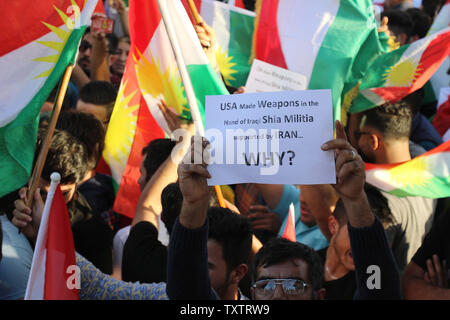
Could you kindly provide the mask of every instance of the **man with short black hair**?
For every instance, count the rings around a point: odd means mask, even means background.
[[[417,8],[410,8],[405,11],[410,17],[413,23],[413,27],[410,36],[409,43],[411,43],[426,36],[431,26],[431,20],[429,16],[422,10]]]
[[[399,43],[401,46],[408,43],[414,27],[413,22],[410,16],[406,12],[399,9],[389,9],[391,10],[386,10],[381,13],[381,19],[387,16],[388,20],[388,28],[391,34],[395,37],[395,41]]]
[[[412,115],[409,105],[404,102],[389,103],[367,110],[361,114],[361,121],[354,129],[355,145],[365,162],[380,164],[397,164],[411,160],[409,145]],[[392,248],[396,262],[401,274],[413,255],[419,247],[425,234],[430,230],[432,223],[437,202],[433,199],[418,197],[400,197],[381,191],[382,195],[388,200],[389,208],[393,216],[394,223],[385,226],[388,240]]]
[[[107,129],[114,106],[117,95],[117,93],[115,89],[111,83],[104,81],[92,81],[83,86],[80,92],[80,97],[77,103],[76,109],[79,111],[92,114],[93,115],[102,122],[102,123]]]
[[[250,221],[245,217],[239,215],[226,208],[214,207],[210,207],[208,211],[209,228],[207,246],[208,250],[208,264],[211,281],[211,285],[221,300],[241,300],[246,299],[240,291],[239,286],[240,282],[248,272],[249,257],[252,246],[252,227]]]
[[[255,256],[253,262],[252,278],[254,284],[251,289],[253,300],[269,300],[286,299],[282,290],[294,290],[298,291],[298,295],[291,295],[306,300],[320,300],[324,299],[326,291],[323,287],[323,279],[322,264],[318,255],[313,249],[306,245],[297,242],[293,242],[283,238],[274,238],[265,243]],[[278,290],[273,287],[278,283],[282,284],[282,289]],[[272,279],[275,274],[282,279]],[[272,269],[276,269],[275,273]]]
[[[35,195],[33,206],[37,205],[45,199],[50,186],[50,175],[54,172],[58,172],[61,176],[60,186],[67,205],[74,238],[75,250],[86,257],[105,273],[112,274],[112,230],[103,220],[99,213],[95,212],[82,194],[77,191],[77,187],[84,179],[89,169],[88,156],[85,145],[66,131],[55,129],[39,183],[40,193]],[[38,229],[31,217],[32,212],[35,208],[31,209],[26,206],[26,200],[28,188],[24,187],[19,191],[20,199],[15,201],[14,217],[12,221],[15,226],[21,229],[24,234],[34,243],[36,239]],[[39,136],[36,155],[40,153],[43,137],[43,131]]]

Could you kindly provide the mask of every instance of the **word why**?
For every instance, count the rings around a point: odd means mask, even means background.
[[[289,154],[288,159],[290,165],[292,165],[292,161],[295,156],[295,151],[290,150],[286,152],[283,151],[281,154],[278,152],[269,152],[268,154],[265,152],[260,152],[255,155],[254,153],[249,153],[248,158],[246,153],[242,153],[245,160],[246,165],[249,166],[253,165],[258,166],[260,165],[260,159],[264,166],[269,165],[269,164],[273,166],[277,163],[275,162],[278,161],[279,165],[282,166],[285,155]]]

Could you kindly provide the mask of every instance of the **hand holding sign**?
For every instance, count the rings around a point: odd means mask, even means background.
[[[338,120],[336,120],[336,139],[329,141],[322,145],[321,149],[325,151],[330,150],[335,150],[335,156],[336,176],[337,182],[334,186],[340,197],[352,200],[359,198],[364,191],[365,175],[365,165],[361,158],[348,141],[344,128]]]

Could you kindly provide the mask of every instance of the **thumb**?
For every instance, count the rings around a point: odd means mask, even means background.
[[[38,188],[35,193],[34,198],[33,208],[33,212],[42,212],[44,207],[44,202],[41,196],[40,192],[40,188]]]

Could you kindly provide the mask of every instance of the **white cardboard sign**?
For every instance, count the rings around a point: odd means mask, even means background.
[[[275,66],[260,60],[254,59],[245,87],[245,92],[249,93],[283,91],[303,90],[307,89],[307,79],[304,75]]]
[[[209,171],[212,176],[208,181],[208,185],[219,185],[245,183],[289,184],[336,184],[335,172],[334,151],[322,151],[320,146],[327,141],[333,139],[333,113],[330,89],[325,90],[287,91],[213,96],[207,96],[205,110],[206,138],[211,142]]]

